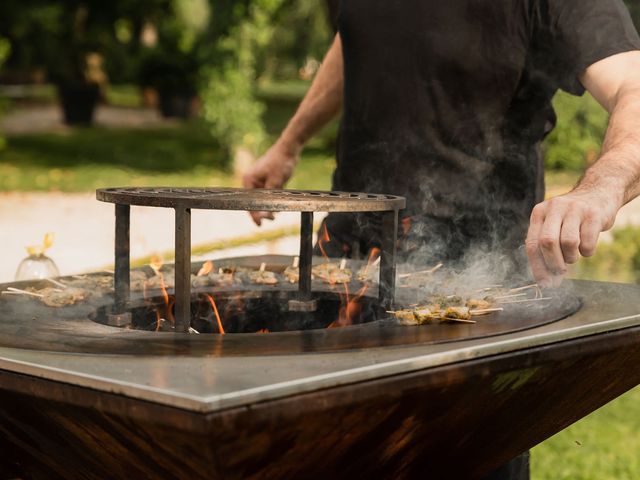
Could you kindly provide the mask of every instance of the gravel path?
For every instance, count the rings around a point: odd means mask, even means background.
[[[102,268],[113,263],[114,237],[114,216],[113,205],[96,201],[93,193],[77,194],[47,193],[2,193],[0,197],[0,282],[12,280],[19,262],[26,256],[25,246],[40,243],[46,232],[53,232],[57,236],[49,254],[56,262],[62,274],[75,274]],[[192,243],[194,247],[220,240],[249,236],[265,231],[292,227],[299,224],[299,213],[280,213],[274,222],[269,222],[262,228],[256,227],[245,212],[206,211],[194,210],[192,218]],[[166,209],[132,207],[131,228],[131,255],[133,259],[144,257],[154,253],[171,251],[173,247],[173,211]],[[215,252],[215,257],[272,253],[295,254],[299,243],[295,236],[277,240]],[[640,226],[640,200],[636,200],[621,210],[615,229],[631,224]]]
[[[0,121],[0,129],[7,135],[31,133],[65,132],[71,128],[62,123],[62,112],[57,104],[24,106],[9,111]],[[96,109],[94,123],[97,126],[111,128],[143,128],[169,126],[175,126],[177,121],[163,118],[155,108],[133,108],[117,107],[106,105],[99,105]]]
[[[25,246],[41,243],[45,232],[55,232],[55,243],[47,254],[56,261],[62,275],[92,271],[113,263],[114,239],[114,205],[96,201],[94,194],[28,193],[2,193],[0,197],[0,282],[12,280],[19,263],[26,255]],[[299,213],[278,213],[276,220],[260,228],[256,227],[245,212],[212,211],[194,210],[192,214],[192,243],[194,247],[220,240],[249,236],[265,231],[292,227],[299,224]],[[132,206],[131,219],[131,255],[133,259],[173,250],[174,234],[173,211],[169,209],[157,209]],[[235,254],[295,253],[298,241],[289,239],[285,241],[264,242],[260,245],[235,248],[228,252],[217,252],[215,256],[228,256]]]

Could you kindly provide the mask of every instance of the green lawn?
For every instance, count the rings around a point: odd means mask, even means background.
[[[640,479],[640,387],[638,387],[533,449],[532,454],[532,480],[631,480]],[[638,368],[635,364],[628,368]]]
[[[204,126],[195,121],[180,126],[149,129],[121,130],[93,128],[76,129],[64,134],[54,133],[12,136],[7,139],[7,147],[0,152],[0,191],[62,191],[67,192],[88,191],[101,187],[119,185],[228,186],[237,183],[226,167],[229,163],[225,155],[210,137]],[[305,155],[290,185],[295,188],[307,187],[322,189],[329,188],[333,159],[325,152],[310,147]]]

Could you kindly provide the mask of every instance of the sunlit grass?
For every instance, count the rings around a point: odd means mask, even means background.
[[[182,126],[150,129],[118,130],[94,128],[73,130],[64,134],[51,133],[14,136],[8,139],[7,146],[0,154],[0,191],[51,191],[74,192],[90,191],[100,187],[133,185],[140,186],[162,185],[181,186],[229,186],[238,185],[238,181],[229,170],[230,162],[225,153],[213,141],[204,127],[196,123],[189,123]],[[331,155],[319,150],[310,149],[305,154],[290,185],[294,188],[328,189],[334,162]]]
[[[532,450],[532,480],[634,480],[640,478],[640,388],[636,388],[541,444]],[[634,364],[628,368],[637,368]]]

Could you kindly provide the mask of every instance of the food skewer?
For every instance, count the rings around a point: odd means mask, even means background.
[[[498,300],[514,298],[522,297],[527,295],[527,293],[516,293],[518,294],[514,294],[495,296],[491,296],[491,299],[494,300]]]
[[[493,290],[498,289],[503,287],[504,286],[500,284],[496,284],[494,285],[490,285],[474,291],[476,293],[484,292]]]
[[[535,298],[521,299],[517,300],[513,300],[505,302],[499,302],[503,305],[507,304],[522,303],[540,301],[548,300],[552,300],[552,297],[537,297]]]
[[[3,290],[0,294],[5,295],[9,295],[22,296],[26,295],[29,296],[29,295],[38,297],[42,297],[42,295],[35,294],[31,293],[24,292],[4,291]]]
[[[423,316],[433,320],[436,320],[460,323],[473,324],[478,323],[474,320],[464,319],[444,316],[432,315],[425,315]],[[408,312],[407,311],[399,310],[397,311],[386,311],[386,313],[392,314],[398,318],[402,317],[398,316]]]
[[[45,280],[59,287],[65,289],[69,287],[65,284],[54,279],[50,278],[46,278]]]
[[[36,297],[43,298],[44,296],[45,295],[25,290],[20,289],[13,287],[8,287],[7,290],[16,294],[28,295]]]
[[[485,315],[490,313],[503,311],[505,309],[501,307],[497,307],[495,308],[475,309],[469,311],[470,315],[475,316],[481,315]]]
[[[402,279],[411,277],[412,276],[427,274],[431,274],[438,270],[444,266],[442,263],[440,263],[430,269],[421,271],[405,273],[403,274],[399,274],[398,277]],[[379,257],[378,259],[375,261],[379,261]]]

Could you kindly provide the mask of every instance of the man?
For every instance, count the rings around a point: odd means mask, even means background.
[[[279,139],[244,177],[246,188],[280,188],[290,178],[305,142],[343,109],[333,184],[335,190],[396,194],[408,197],[400,250],[414,258],[455,261],[463,259],[470,250],[516,252],[524,244],[532,273],[541,286],[558,286],[569,265],[594,253],[599,234],[612,226],[619,208],[640,194],[640,62],[640,40],[621,0],[360,0],[342,0],[338,33],[310,90]],[[612,116],[600,157],[572,192],[545,202],[540,144],[556,123],[551,101],[558,88],[579,96],[587,89]],[[362,253],[378,243],[376,216],[330,215],[325,222],[337,255]],[[528,467],[512,465],[502,478],[526,478]],[[257,224],[271,215],[255,211],[253,217]]]

